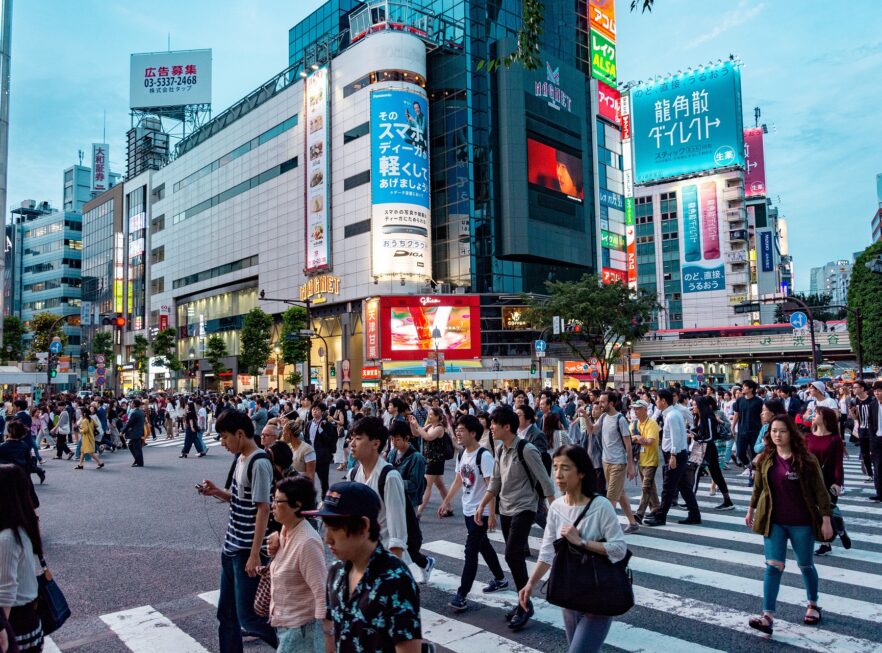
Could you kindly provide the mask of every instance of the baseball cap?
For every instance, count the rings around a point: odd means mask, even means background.
[[[638,400],[632,403],[634,408],[640,408],[649,409],[650,405],[647,401],[643,400]]]
[[[817,391],[821,393],[826,394],[826,387],[823,382],[819,381],[816,381],[811,384]]]
[[[367,517],[373,521],[377,520],[380,512],[380,500],[378,494],[365,484],[349,481],[335,483],[329,488],[319,509],[312,511],[304,511],[303,514],[307,516],[328,517]]]

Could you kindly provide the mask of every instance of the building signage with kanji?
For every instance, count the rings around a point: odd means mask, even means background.
[[[132,54],[130,66],[130,109],[146,109],[211,103],[211,69],[212,55],[210,49]]]

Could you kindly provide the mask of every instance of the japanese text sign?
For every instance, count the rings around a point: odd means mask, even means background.
[[[744,165],[744,154],[739,71],[735,63],[727,62],[717,66],[709,67],[661,81],[638,86],[631,91],[635,181],[642,183],[708,170]]]
[[[683,266],[682,279],[683,293],[725,290],[725,266],[721,263],[709,267],[707,263],[721,261],[721,251],[719,230],[718,185],[715,179],[698,184],[686,183],[679,187],[683,225],[683,245],[682,260],[692,264]]]
[[[598,81],[598,112],[600,116],[616,124],[621,124],[621,96],[618,90],[613,88],[604,82]]]
[[[590,39],[591,61],[591,76],[612,86],[615,86],[617,82],[616,69],[616,55],[615,42],[591,28],[589,37]]]
[[[589,20],[590,28],[599,32],[615,43],[616,37],[615,6],[615,0],[590,0],[588,8]]]
[[[772,239],[772,234],[770,230],[764,230],[760,232],[760,251],[762,272],[770,272],[774,270],[774,265]]]
[[[305,81],[306,123],[305,150],[306,200],[305,236],[306,242],[306,271],[330,268],[329,202],[328,163],[328,99],[329,77],[328,68],[320,68],[312,73]]]
[[[97,193],[101,193],[107,190],[109,182],[109,149],[107,144],[101,143],[92,143],[92,190]]]
[[[212,53],[210,49],[132,54],[130,64],[130,108],[153,108],[211,103],[211,73]]]
[[[766,196],[766,185],[764,165],[764,155],[763,132],[762,128],[744,129],[745,176],[745,197]]]

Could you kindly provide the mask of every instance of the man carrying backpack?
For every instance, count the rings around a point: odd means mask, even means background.
[[[477,524],[474,518],[477,508],[489,484],[494,468],[494,458],[492,453],[478,444],[483,432],[483,425],[474,415],[465,415],[458,420],[455,430],[456,438],[464,450],[457,455],[455,469],[456,475],[449,491],[438,510],[439,519],[451,512],[451,504],[458,490],[462,488],[462,506],[467,532],[464,556],[465,560],[460,585],[456,594],[448,604],[458,613],[468,608],[466,598],[471,590],[478,568],[478,554],[482,555],[494,578],[482,591],[486,594],[507,588],[508,584],[496,553],[487,536],[488,527],[495,527],[495,502],[490,502],[481,516],[488,518],[481,525]]]
[[[349,480],[367,485],[379,495],[381,506],[378,520],[381,532],[381,540],[394,555],[404,559],[405,550],[422,571],[422,583],[428,583],[435,564],[435,559],[420,552],[422,536],[413,506],[406,498],[404,482],[398,471],[379,454],[386,446],[388,431],[380,417],[366,417],[352,424],[350,450],[358,464],[349,471]]]
[[[537,486],[550,505],[554,498],[554,490],[549,476],[546,472],[539,451],[525,440],[517,437],[519,418],[509,406],[497,408],[491,417],[491,428],[494,439],[499,441],[491,482],[475,512],[474,520],[480,527],[484,522],[484,510],[499,497],[500,501],[500,520],[505,543],[505,558],[519,592],[526,584],[528,577],[525,554],[531,527],[536,516],[537,500]],[[518,604],[506,614],[510,629],[517,631],[524,628],[535,612],[531,602],[525,611]]]
[[[607,497],[615,509],[617,501],[621,506],[622,510],[630,524],[624,529],[624,533],[633,533],[640,529],[634,516],[625,487],[626,480],[632,480],[637,476],[633,459],[631,438],[627,421],[624,416],[617,411],[615,405],[617,397],[614,392],[603,392],[599,399],[601,414],[595,425],[595,434],[600,432],[603,450],[602,461],[607,484]]]

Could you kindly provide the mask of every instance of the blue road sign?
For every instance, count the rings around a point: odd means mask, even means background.
[[[96,369],[94,366],[89,366],[88,369],[88,373],[91,375],[95,373]]]
[[[808,319],[806,313],[801,311],[796,311],[791,314],[790,319],[790,325],[795,329],[801,329],[806,327]]]
[[[547,350],[547,342],[543,340],[536,340],[535,343],[535,350],[538,352],[543,352]]]
[[[62,343],[59,341],[54,341],[50,343],[49,349],[52,354],[60,354],[62,351]]]

